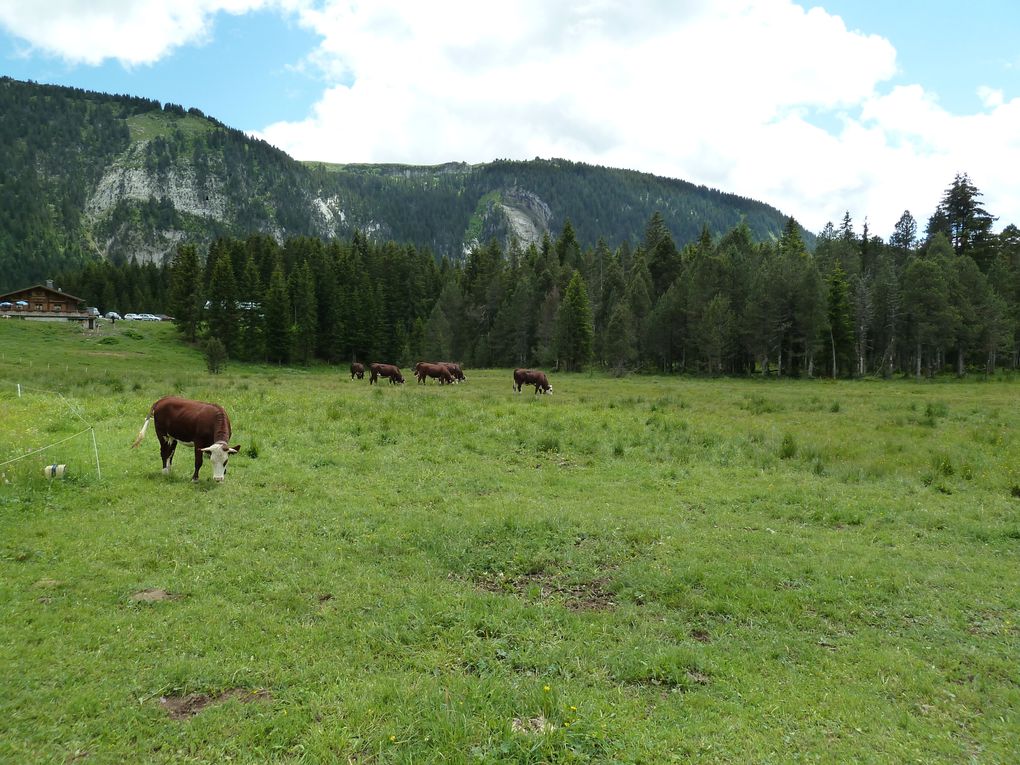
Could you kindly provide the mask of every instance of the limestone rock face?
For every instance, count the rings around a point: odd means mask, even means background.
[[[517,239],[521,246],[526,247],[530,244],[538,244],[544,235],[550,232],[550,225],[553,216],[550,207],[535,193],[516,187],[509,190],[502,195],[502,210],[506,218],[509,236]]]
[[[222,182],[216,174],[206,172],[204,182],[199,183],[198,174],[190,162],[180,160],[163,173],[154,173],[147,170],[143,161],[146,142],[138,142],[109,166],[85,205],[85,214],[91,222],[98,222],[122,200],[147,202],[152,199],[170,201],[178,212],[222,222],[226,221],[228,214],[227,201],[222,191]]]

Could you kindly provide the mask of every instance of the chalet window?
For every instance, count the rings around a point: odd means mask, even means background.
[[[54,304],[50,307],[52,311],[57,313],[61,312],[62,307],[61,304]]]
[[[44,304],[42,303],[37,302],[35,305],[35,310],[38,312],[42,312],[44,309]]]

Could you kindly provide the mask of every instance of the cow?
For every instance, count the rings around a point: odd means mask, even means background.
[[[452,362],[438,362],[447,368],[456,382],[466,382],[466,378],[459,363]]]
[[[195,464],[192,481],[197,482],[204,455],[208,455],[212,464],[214,481],[220,482],[224,480],[229,456],[238,453],[240,446],[230,446],[231,430],[230,421],[223,407],[217,404],[201,402],[173,396],[159,398],[152,406],[132,446],[137,447],[144,438],[150,419],[154,422],[160,449],[164,475],[169,475],[174,453],[178,442],[195,448]]]
[[[415,373],[420,383],[424,384],[426,377],[430,377],[438,380],[439,384],[454,384],[454,378],[447,366],[441,363],[419,362],[415,368]]]
[[[357,379],[363,379],[364,375],[365,369],[363,364],[358,362],[352,362],[350,366],[351,378],[353,381],[357,376]]]
[[[514,370],[514,388],[515,392],[520,393],[523,385],[535,385],[535,395],[540,392],[551,395],[553,391],[552,387],[549,383],[546,374],[540,371],[519,368]]]
[[[369,364],[370,374],[370,384],[375,384],[380,376],[388,378],[391,384],[404,384],[405,380],[399,368],[399,367],[390,364],[376,363]]]

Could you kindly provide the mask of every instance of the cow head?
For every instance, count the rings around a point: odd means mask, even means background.
[[[549,394],[547,395],[552,395],[553,391],[552,385],[550,384],[545,388],[544,393]]]
[[[230,455],[236,454],[240,450],[240,445],[232,447],[221,441],[216,443],[211,446],[203,448],[202,451],[209,456],[212,465],[213,473],[213,479],[218,482],[222,482],[225,477],[227,463]]]

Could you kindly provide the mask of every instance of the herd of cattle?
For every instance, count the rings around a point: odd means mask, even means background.
[[[195,459],[192,480],[197,482],[204,456],[208,456],[212,465],[214,481],[223,482],[229,457],[241,450],[239,445],[230,446],[231,432],[230,419],[221,405],[168,396],[159,399],[152,405],[132,446],[136,447],[143,441],[151,418],[159,441],[163,474],[168,475],[178,442],[194,448]],[[467,381],[459,364],[448,362],[420,362],[414,366],[414,373],[421,385],[429,378],[436,379],[440,385]],[[520,393],[524,385],[534,385],[536,393],[553,394],[545,372],[520,368],[513,371],[514,391]],[[376,383],[379,377],[385,377],[393,384],[403,384],[405,380],[399,367],[390,364],[372,363],[367,366],[370,373],[370,384]],[[363,364],[356,362],[350,365],[351,379],[363,379],[366,370]]]

